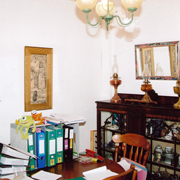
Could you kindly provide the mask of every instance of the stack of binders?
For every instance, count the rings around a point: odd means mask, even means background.
[[[31,170],[45,168],[43,167],[49,166],[47,167],[53,166],[64,161],[64,151],[63,153],[64,147],[63,149],[64,137],[63,139],[64,132],[63,134],[64,129],[62,124],[54,125],[49,124],[36,126],[36,132],[32,133],[31,127],[29,130],[29,138],[28,140],[22,139],[21,138],[21,134],[20,132],[16,133],[17,124],[13,123],[12,122],[11,127],[10,143],[14,146],[18,148],[33,154],[37,156],[37,160],[36,160],[32,158],[30,162],[29,163],[29,168],[27,168],[27,170]],[[71,140],[71,145],[67,146],[69,147],[73,147],[73,140]],[[71,155],[68,155],[68,159],[72,159]],[[70,137],[69,133],[71,132],[69,130],[68,132],[68,137]],[[23,129],[23,132],[26,132],[26,129]],[[72,153],[73,155],[73,148],[70,149],[72,149]],[[67,143],[70,143],[69,139]],[[73,135],[70,136],[73,138]],[[73,134],[72,130],[71,133]]]
[[[0,179],[6,178],[10,178],[10,179],[14,177],[14,174],[26,172],[26,168],[28,167],[29,162],[30,154],[15,148],[11,146],[0,143]]]

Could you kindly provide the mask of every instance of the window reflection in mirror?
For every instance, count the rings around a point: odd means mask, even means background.
[[[150,79],[170,80],[176,80],[177,78],[177,67],[179,52],[179,41],[174,41],[176,42],[165,42],[159,43],[143,44],[135,45],[135,53],[136,73],[136,79],[143,79],[142,74],[145,64],[147,64],[149,70],[151,75],[150,74]]]

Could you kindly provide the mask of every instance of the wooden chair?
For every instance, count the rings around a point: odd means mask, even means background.
[[[102,180],[136,180],[137,172],[137,170],[135,170],[135,165],[131,164],[131,165],[130,169],[118,175],[113,176],[109,177],[108,177]]]
[[[123,157],[127,157],[127,158],[145,166],[148,156],[150,148],[150,144],[149,143],[145,137],[141,135],[130,133],[126,133],[128,134],[119,135],[121,134],[115,135],[112,138],[112,139],[115,143],[115,160],[117,163],[118,159],[118,155],[120,144],[121,143],[125,144],[125,146],[123,152]]]

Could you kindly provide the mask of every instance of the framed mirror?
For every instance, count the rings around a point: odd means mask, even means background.
[[[179,52],[180,41],[176,41],[172,42],[164,42],[147,44],[143,44],[135,45],[135,61],[136,79],[143,79],[143,71],[146,63],[148,67],[151,75],[150,74],[150,79],[159,80],[176,80],[177,78],[177,68],[178,62],[180,59],[180,50]]]

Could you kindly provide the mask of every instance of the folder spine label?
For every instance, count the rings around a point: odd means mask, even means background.
[[[68,150],[68,139],[65,139],[64,149],[67,150]]]
[[[63,151],[63,137],[58,137],[57,140],[57,152],[62,151]]]

